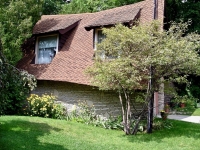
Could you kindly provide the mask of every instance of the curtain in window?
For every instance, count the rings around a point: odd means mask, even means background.
[[[38,64],[46,64],[50,63],[55,55],[57,47],[57,36],[51,36],[49,37],[40,37],[38,41]]]

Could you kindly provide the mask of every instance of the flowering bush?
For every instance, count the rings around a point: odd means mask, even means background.
[[[63,119],[66,115],[66,111],[64,107],[61,104],[55,103],[56,97],[52,95],[49,95],[45,94],[41,96],[39,96],[35,94],[31,94],[29,98],[27,98],[28,103],[29,107],[28,110],[28,114],[34,116],[38,116],[42,117],[51,118]]]

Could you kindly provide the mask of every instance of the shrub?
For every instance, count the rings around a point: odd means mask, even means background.
[[[196,108],[197,103],[197,99],[191,96],[183,95],[185,96],[176,96],[172,101],[174,105],[174,109],[179,112],[181,112],[185,114],[191,115],[191,114]],[[181,107],[182,102],[183,103],[185,104],[185,107]]]
[[[97,116],[95,112],[94,106],[89,106],[86,101],[79,101],[78,106],[74,106],[73,110],[68,115],[68,119],[70,120],[74,120],[78,122],[82,122],[88,124],[92,124],[97,118]]]
[[[119,118],[113,117],[106,118],[96,114],[94,106],[89,106],[86,101],[79,101],[78,106],[74,108],[72,112],[68,114],[67,119],[75,121],[92,125],[105,128],[106,129],[115,129],[122,130],[123,128],[122,121],[122,117],[117,117]]]
[[[168,120],[163,120],[156,118],[155,117],[153,124],[153,129],[155,130],[159,130],[167,128],[165,129],[170,129],[174,126],[173,125],[171,121],[167,119]]]
[[[35,86],[36,88],[36,80],[34,76],[25,71],[18,70],[15,68],[9,67],[5,67],[5,64],[3,69],[2,69],[0,65],[0,71],[3,70],[3,73],[1,74],[0,75],[0,114],[10,115],[21,114],[21,109],[25,102],[25,101],[29,94],[32,89],[34,89]]]
[[[101,126],[107,129],[110,129],[123,130],[122,117],[123,116],[119,116],[116,118],[111,117],[108,119],[104,120],[100,120],[100,126]]]
[[[55,102],[56,98],[55,96],[51,95],[43,94],[45,95],[39,96],[35,94],[31,94],[29,98],[27,98],[28,103],[27,114],[33,116],[37,116],[49,118],[64,119],[66,115],[66,109],[60,104]]]
[[[178,104],[183,103],[185,103],[187,105],[194,106],[195,108],[197,100],[197,99],[191,96],[183,95],[185,96],[176,96],[173,101],[174,102]]]
[[[0,42],[0,115],[10,115],[21,114],[21,109],[23,105],[31,90],[33,90],[36,86],[36,80],[34,76],[30,74],[26,71],[20,70],[9,64],[9,63],[6,59],[3,54],[3,48],[2,50],[1,39]]]

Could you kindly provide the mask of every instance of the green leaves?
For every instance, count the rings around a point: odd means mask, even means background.
[[[184,21],[188,21],[189,18],[191,21],[191,26],[189,26],[189,32],[193,32],[197,31],[199,34],[200,30],[199,22],[200,20],[200,2],[196,0],[188,0],[184,2],[181,0],[166,0],[166,20],[169,21],[178,21],[182,20]]]
[[[22,54],[21,49],[21,45],[25,40],[26,39],[31,36],[31,29],[33,25],[32,22],[32,18],[29,13],[31,12],[34,7],[31,10],[31,6],[27,6],[28,2],[27,3],[23,1],[11,1],[6,7],[2,8],[1,7],[0,20],[1,18],[0,25],[0,34],[2,42],[3,50],[3,52],[6,57],[11,64],[14,64],[21,58]]]
[[[132,4],[139,1],[143,1],[141,0],[100,0],[102,1],[96,0],[72,0],[69,4],[63,5],[62,4],[62,8],[60,12],[60,13],[67,14],[75,14],[80,13],[93,12],[97,12],[103,10],[109,9],[112,8],[129,4]]]
[[[56,97],[52,95],[49,95],[45,94],[41,96],[39,96],[35,94],[31,94],[30,97],[27,98],[28,106],[24,109],[24,113],[28,113],[26,115],[34,116],[38,116],[47,118],[64,119],[66,116],[66,110],[62,104],[54,102],[56,101]]]
[[[30,74],[29,74],[25,71],[18,70],[18,69],[8,63],[5,58],[2,52],[1,41],[0,44],[0,94],[0,115],[5,114],[17,114],[21,113],[22,110],[21,109],[25,102],[26,101],[24,101],[32,89],[33,90],[36,86],[36,80],[34,76]]]
[[[108,29],[104,29],[103,31],[106,37],[98,47],[98,52],[105,51],[105,54],[115,56],[115,59],[110,59],[106,56],[105,60],[101,60],[97,59],[93,67],[88,70],[89,75],[92,77],[94,84],[102,89],[115,89],[119,90],[123,87],[125,89],[132,90],[139,89],[147,87],[147,81],[150,77],[149,75],[149,71],[150,66],[154,68],[153,71],[153,77],[155,81],[156,87],[161,83],[160,79],[162,78],[180,81],[185,81],[182,79],[178,79],[181,74],[199,74],[199,71],[200,61],[197,49],[199,49],[200,44],[199,42],[200,36],[195,33],[186,34],[188,23],[172,23],[171,28],[167,31],[157,30],[160,28],[160,24],[157,22],[152,22],[152,25],[144,25],[134,26],[130,29],[122,25],[118,25],[115,27]]]
[[[5,56],[10,63],[14,65],[21,59],[22,55],[21,46],[27,38],[29,38],[32,34],[32,29],[34,24],[39,20],[41,15],[44,14],[57,14],[59,9],[60,11],[61,3],[65,3],[61,0],[55,0],[57,1],[48,0],[40,0],[36,1],[30,0],[21,0],[11,1],[3,0],[3,1],[0,5],[0,35],[2,43],[3,48],[3,52]]]

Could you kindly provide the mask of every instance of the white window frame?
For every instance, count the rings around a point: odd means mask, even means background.
[[[95,33],[94,38],[94,49],[95,53],[96,53],[98,41],[98,31],[102,31],[102,28],[95,28],[94,31],[94,35]],[[99,57],[102,59],[105,59],[105,54],[103,54]]]
[[[94,42],[94,50],[97,50],[98,38],[98,31],[102,31],[102,29],[100,28],[95,28],[94,31],[95,29],[95,34],[94,39],[95,37]]]
[[[101,31],[103,30],[100,28],[95,28],[94,31],[95,29],[94,34],[95,32],[94,39],[94,49],[95,53],[96,53],[98,41],[98,31],[102,30]],[[105,59],[106,58],[110,60],[115,59],[115,58],[111,56],[106,56],[104,51],[104,53],[102,52],[103,53],[99,56],[101,59]]]
[[[57,45],[55,53],[56,52],[55,56],[58,52],[59,39],[59,35],[57,34],[52,34],[50,35],[38,36],[36,40],[35,53],[35,64],[40,64],[42,63],[38,63],[39,49],[38,47],[39,39],[44,37],[57,36]],[[50,63],[51,63],[51,62],[50,61]]]

